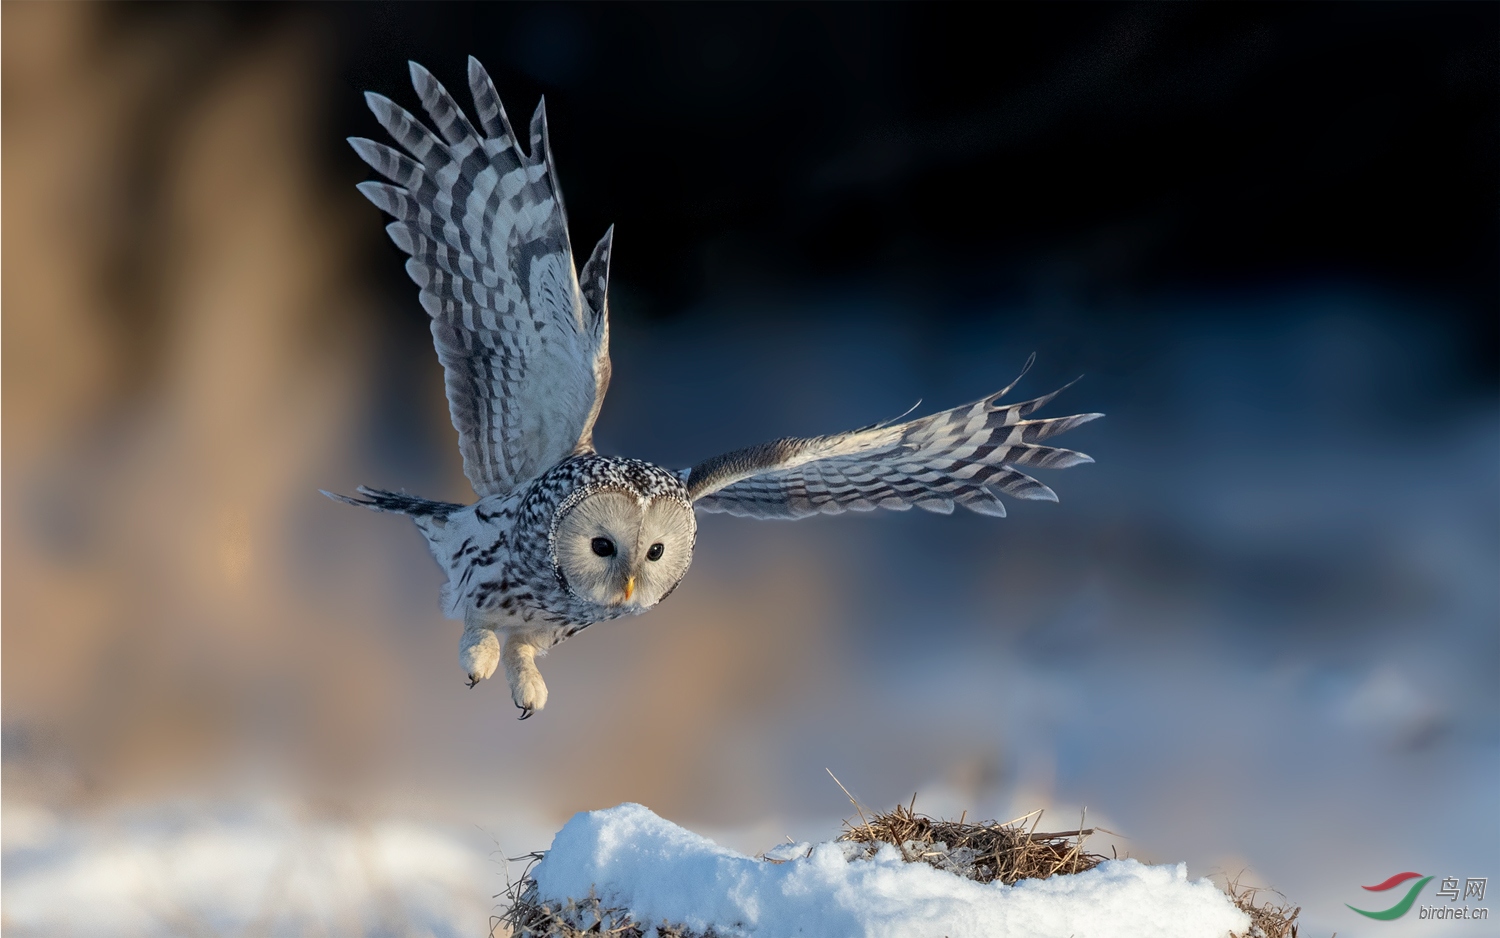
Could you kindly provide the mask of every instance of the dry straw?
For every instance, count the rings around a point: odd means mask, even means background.
[[[1054,875],[1086,872],[1108,858],[1083,849],[1086,839],[1096,831],[1092,828],[1038,833],[1035,829],[1041,818],[1040,810],[1003,824],[993,821],[965,823],[966,815],[955,821],[938,819],[914,812],[915,794],[910,805],[898,805],[888,813],[878,813],[856,825],[847,821],[839,840],[860,843],[895,845],[908,862],[923,862],[985,884],[997,880],[1009,885],[1023,879],[1044,879]]]
[[[1234,936],[1234,938],[1298,938],[1298,928],[1296,920],[1301,911],[1301,907],[1293,907],[1280,893],[1258,887],[1243,886],[1237,877],[1225,883],[1225,891],[1236,906],[1250,916],[1251,924],[1247,931]],[[1263,893],[1271,893],[1280,897],[1281,901],[1267,898],[1257,904],[1257,898]]]
[[[510,884],[503,896],[511,902],[505,913],[491,920],[490,938],[641,938],[646,930],[635,921],[628,910],[604,905],[592,889],[588,896],[561,902],[544,900],[539,896],[537,884],[530,872],[543,857],[544,853],[534,853],[517,859],[527,861],[520,879]],[[661,938],[713,938],[673,928],[664,924],[657,930]]]

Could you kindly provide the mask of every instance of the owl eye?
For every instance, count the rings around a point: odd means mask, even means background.
[[[613,556],[616,552],[615,544],[607,538],[603,537],[594,537],[591,542],[591,548],[594,553],[601,557],[606,557]]]
[[[654,544],[649,548],[646,556],[649,561],[656,561],[660,559],[663,554],[664,545],[659,542]]]

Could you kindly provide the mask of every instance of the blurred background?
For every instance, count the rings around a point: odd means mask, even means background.
[[[867,805],[1005,818],[1044,807],[1043,828],[1072,829],[1084,807],[1120,853],[1276,887],[1303,908],[1308,935],[1374,931],[1344,906],[1393,873],[1500,877],[1500,358],[1497,354],[1497,6],[1489,4],[898,6],[146,6],[6,3],[3,8],[3,843],[6,934],[485,935],[514,857],[541,848],[573,812],[633,801],[740,850],[832,836],[851,809],[827,768]],[[465,690],[435,566],[410,524],[323,500],[362,483],[469,502],[425,318],[379,215],[353,188],[371,175],[343,138],[384,136],[360,98],[372,89],[416,110],[405,62],[426,64],[466,104],[466,55],[483,60],[517,121],[543,92],[578,251],[618,224],[611,296],[615,380],[596,433],[601,449],[678,466],[776,435],[828,432],[972,400],[1005,385],[1035,350],[1028,396],[1085,374],[1049,411],[1109,414],[1065,440],[1099,464],[1044,476],[1062,503],[1012,503],[1009,519],[884,513],[779,524],[704,516],[692,576],[650,616],[591,629],[545,660],[549,708],[522,725],[500,681]],[[1380,923],[1382,935],[1446,933],[1439,922]]]

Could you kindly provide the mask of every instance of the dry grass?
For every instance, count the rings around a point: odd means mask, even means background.
[[[1296,920],[1302,908],[1292,906],[1280,893],[1262,888],[1242,886],[1238,878],[1225,882],[1225,891],[1236,906],[1250,916],[1251,926],[1246,932],[1236,934],[1231,938],[1298,938],[1298,928]],[[1268,898],[1257,903],[1257,898],[1264,893],[1273,893],[1281,898],[1281,902]]]
[[[503,895],[511,903],[503,915],[493,917],[490,924],[489,938],[642,938],[646,931],[626,909],[607,906],[591,891],[587,897],[559,902],[542,900],[530,871],[546,854],[534,853],[517,859],[526,861],[521,877],[509,886]],[[698,932],[664,922],[657,925],[657,934],[662,938],[716,938],[715,931]]]
[[[1023,879],[1044,879],[1054,875],[1085,872],[1109,858],[1084,850],[1085,840],[1095,832],[1093,828],[1039,833],[1035,830],[1043,812],[1038,811],[1006,823],[991,821],[967,824],[964,817],[952,822],[914,813],[915,794],[910,804],[866,818],[861,808],[858,825],[848,819],[838,840],[875,845],[883,843],[896,846],[908,862],[922,862],[984,884],[997,880],[1009,885]]]

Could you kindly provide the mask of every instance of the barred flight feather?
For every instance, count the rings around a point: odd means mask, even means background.
[[[980,514],[1003,517],[1007,511],[996,493],[1022,499],[1057,501],[1051,488],[1013,467],[1066,468],[1093,460],[1081,453],[1039,443],[1103,415],[1091,414],[1025,420],[1064,389],[1027,401],[1003,406],[996,403],[1012,385],[975,403],[896,425],[880,425],[833,436],[781,440],[719,456],[688,470],[686,482],[697,509],[763,519],[793,519],[814,515],[878,509],[907,510],[913,507],[948,515],[957,504]]]
[[[433,500],[407,494],[375,489],[361,485],[356,490],[362,499],[320,490],[323,495],[341,502],[378,511],[396,513],[422,518],[430,517],[444,522],[450,514],[464,510],[464,505]]]
[[[480,496],[507,494],[570,456],[593,452],[592,431],[608,382],[607,281],[613,230],[605,235],[585,266],[581,283],[575,269],[564,208],[549,147],[544,104],[539,104],[530,125],[530,154],[522,152],[490,78],[472,57],[467,72],[482,135],[441,83],[417,63],[409,66],[413,86],[436,133],[389,98],[370,92],[365,98],[378,122],[404,151],[360,137],[349,140],[358,155],[390,182],[365,182],[358,188],[373,204],[397,219],[386,228],[393,242],[410,257],[406,266],[428,315],[468,478]]]

